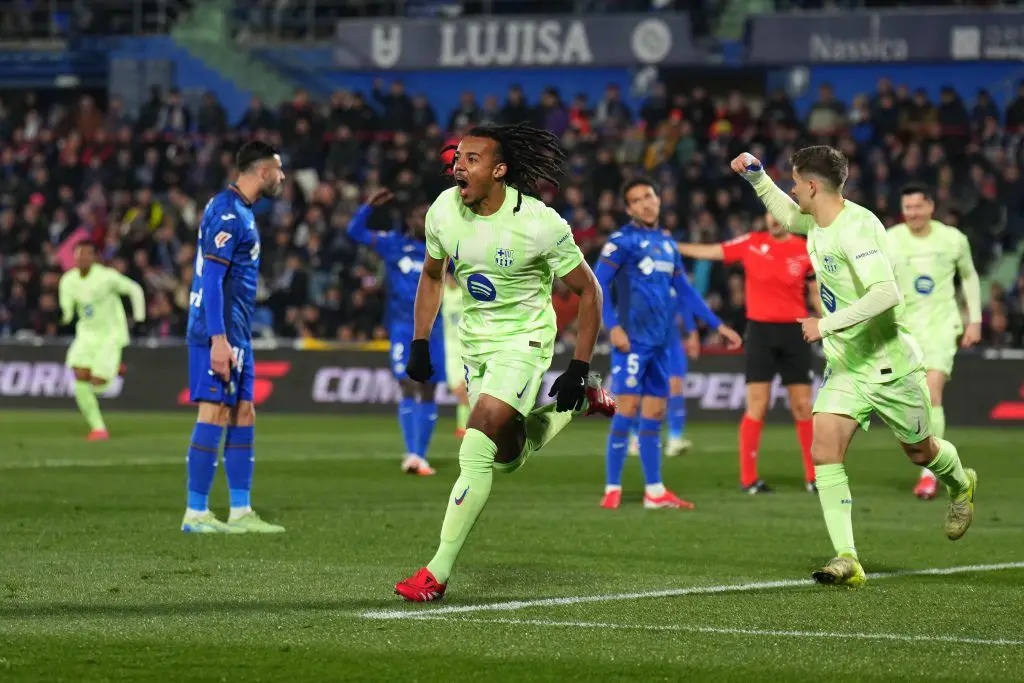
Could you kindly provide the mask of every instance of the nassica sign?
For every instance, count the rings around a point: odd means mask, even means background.
[[[747,43],[747,62],[755,64],[791,65],[800,64],[850,64],[972,61],[1018,61],[1024,58],[1024,12],[1010,11],[971,12],[949,11],[893,11],[876,12],[788,14],[759,15],[748,20]]]
[[[342,69],[428,69],[509,67],[675,65],[700,62],[700,53],[693,47],[690,24],[687,14],[562,16],[442,20],[340,20],[336,28],[335,67]]]

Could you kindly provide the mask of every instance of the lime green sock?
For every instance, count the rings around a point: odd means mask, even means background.
[[[495,463],[494,468],[504,473],[514,472],[523,466],[531,454],[542,449],[563,429],[567,426],[574,416],[573,411],[556,412],[554,402],[535,409],[525,418],[525,426],[526,436],[522,451],[514,461],[507,463]]]
[[[491,489],[494,459],[497,452],[497,445],[480,431],[471,428],[467,430],[459,452],[460,474],[451,493],[441,531],[439,548],[427,567],[439,583],[444,583],[448,580],[455,562],[468,536],[486,503]]]
[[[91,430],[105,430],[106,428],[100,410],[96,392],[92,384],[86,381],[75,381],[75,398],[79,409]]]
[[[946,420],[943,406],[931,406],[930,413],[931,431],[932,436],[943,440],[946,428]]]
[[[461,404],[456,405],[456,425],[457,429],[462,430],[466,428],[470,411],[470,406]]]
[[[945,414],[943,406],[936,406],[932,405],[930,409],[930,418],[931,430],[932,436],[943,440],[946,426]],[[928,473],[928,466],[921,469]]]
[[[938,453],[932,462],[927,465],[927,469],[936,475],[937,479],[945,485],[950,496],[954,497],[967,490],[969,486],[969,481],[959,458],[958,452],[953,444],[937,437],[939,448]]]
[[[831,464],[829,465],[816,465],[814,469],[819,498],[828,532],[837,556],[842,555],[857,557],[852,530],[852,497],[844,464]]]

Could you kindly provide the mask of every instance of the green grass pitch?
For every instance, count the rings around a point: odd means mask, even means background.
[[[260,416],[257,434],[256,507],[265,517],[289,527],[285,536],[188,537],[178,531],[184,502],[185,455],[192,414],[109,414],[110,443],[87,443],[76,413],[3,412],[0,420],[0,682],[29,681],[666,681],[981,681],[1024,680],[1024,537],[1020,432],[951,428],[949,436],[980,478],[975,525],[963,540],[952,544],[942,535],[943,501],[919,502],[909,492],[916,474],[884,427],[857,436],[848,462],[859,551],[868,572],[886,574],[859,591],[828,589],[803,583],[831,550],[816,498],[804,492],[793,428],[767,428],[761,455],[762,476],[779,489],[773,496],[747,497],[736,491],[735,427],[691,425],[696,452],[664,463],[665,484],[696,503],[695,511],[646,511],[641,508],[639,463],[629,459],[623,509],[600,510],[606,420],[579,420],[514,476],[497,475],[490,502],[464,551],[443,604],[407,606],[392,595],[392,585],[431,558],[457,465],[451,421],[441,420],[432,452],[439,476],[418,479],[399,474],[401,443],[395,418]],[[226,485],[219,470],[213,502],[218,513],[226,507]],[[971,571],[920,573],[969,566]]]

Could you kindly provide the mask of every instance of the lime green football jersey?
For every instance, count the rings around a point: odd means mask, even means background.
[[[922,237],[914,235],[906,224],[896,225],[887,231],[888,243],[891,249],[897,282],[906,302],[906,323],[911,333],[922,344],[933,334],[948,338],[950,329],[958,336],[963,330],[963,321],[956,299],[954,278],[958,270],[963,274],[974,271],[968,238],[957,229],[932,220],[929,234]]]
[[[94,263],[86,276],[82,276],[77,267],[65,272],[59,283],[59,300],[64,322],[68,323],[77,312],[76,338],[83,340],[105,340],[125,347],[129,341],[129,331],[121,296],[130,296],[135,320],[142,321],[145,315],[145,302],[143,288],[132,280],[113,269]]]
[[[872,212],[846,199],[843,210],[828,228],[817,226],[809,216],[801,216],[798,227],[807,229],[809,254],[818,280],[824,318],[855,303],[875,284],[896,281],[884,227]],[[870,319],[831,334],[823,339],[823,347],[830,369],[844,371],[865,382],[884,383],[905,376],[921,366],[921,351],[904,324],[905,305],[902,300],[894,307]]]
[[[523,196],[519,210],[514,211],[520,194],[509,187],[502,207],[491,216],[478,216],[464,205],[455,187],[440,194],[429,210],[426,219],[427,254],[436,259],[451,258],[455,265],[455,274],[462,292],[464,308],[459,328],[459,336],[465,357],[475,357],[504,349],[552,357],[556,331],[556,321],[551,298],[553,278],[565,276],[583,262],[583,256],[574,241],[570,227],[556,212],[535,198]]]

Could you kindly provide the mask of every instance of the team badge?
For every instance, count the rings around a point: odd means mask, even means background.
[[[823,266],[826,271],[833,274],[838,270],[838,263],[834,257],[830,255],[825,255],[823,258]]]
[[[224,231],[220,231],[215,235],[214,240],[215,245],[219,249],[223,248],[228,242],[232,236],[229,232]]]
[[[496,250],[495,261],[499,267],[507,268],[513,265],[514,261],[514,251],[506,248],[499,248]]]

